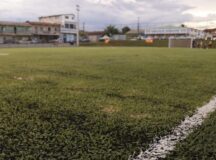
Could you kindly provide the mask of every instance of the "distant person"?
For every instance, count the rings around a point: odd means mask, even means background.
[[[193,40],[193,48],[196,48],[197,46],[196,40]]]
[[[201,40],[199,44],[199,48],[203,48],[203,41]]]
[[[207,41],[204,41],[203,45],[204,43],[203,47],[204,49],[208,49],[208,46]]]
[[[211,39],[208,44],[208,48],[212,48],[213,47],[213,43]]]

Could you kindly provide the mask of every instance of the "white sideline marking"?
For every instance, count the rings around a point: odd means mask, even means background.
[[[203,122],[208,116],[211,113],[215,111],[216,111],[216,97],[214,97],[209,103],[198,109],[196,113],[191,117],[186,117],[186,119],[178,126],[173,130],[172,134],[165,136],[156,141],[152,144],[150,146],[145,152],[141,152],[136,158],[130,158],[128,159],[139,160],[158,160],[162,158],[166,158],[167,153],[168,154],[175,149],[175,147],[178,142],[183,140],[199,126],[201,126]]]
[[[6,53],[0,53],[0,56],[8,56],[10,54]]]

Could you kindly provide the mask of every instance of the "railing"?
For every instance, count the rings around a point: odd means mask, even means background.
[[[61,32],[64,33],[70,33],[74,34],[78,31],[75,29],[71,29],[65,28],[61,28]]]
[[[10,32],[2,31],[4,32],[0,31],[0,35],[25,35],[23,36],[27,35],[31,35],[31,32]]]
[[[60,35],[60,32],[56,32],[46,31],[34,31],[36,32],[32,32],[32,34],[41,35]]]

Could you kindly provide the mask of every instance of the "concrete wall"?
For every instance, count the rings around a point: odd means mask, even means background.
[[[112,40],[126,40],[127,38],[127,36],[125,35],[113,35],[112,38]]]
[[[99,40],[99,36],[95,35],[89,35],[88,38],[90,42],[98,42]]]
[[[2,38],[0,35],[0,44],[3,44],[4,42],[3,36]]]

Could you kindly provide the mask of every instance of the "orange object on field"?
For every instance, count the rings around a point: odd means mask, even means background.
[[[108,44],[110,41],[110,39],[108,38],[106,39],[105,40],[105,44]]]
[[[149,44],[152,44],[154,42],[153,38],[149,38],[151,37],[148,38],[144,41]]]

